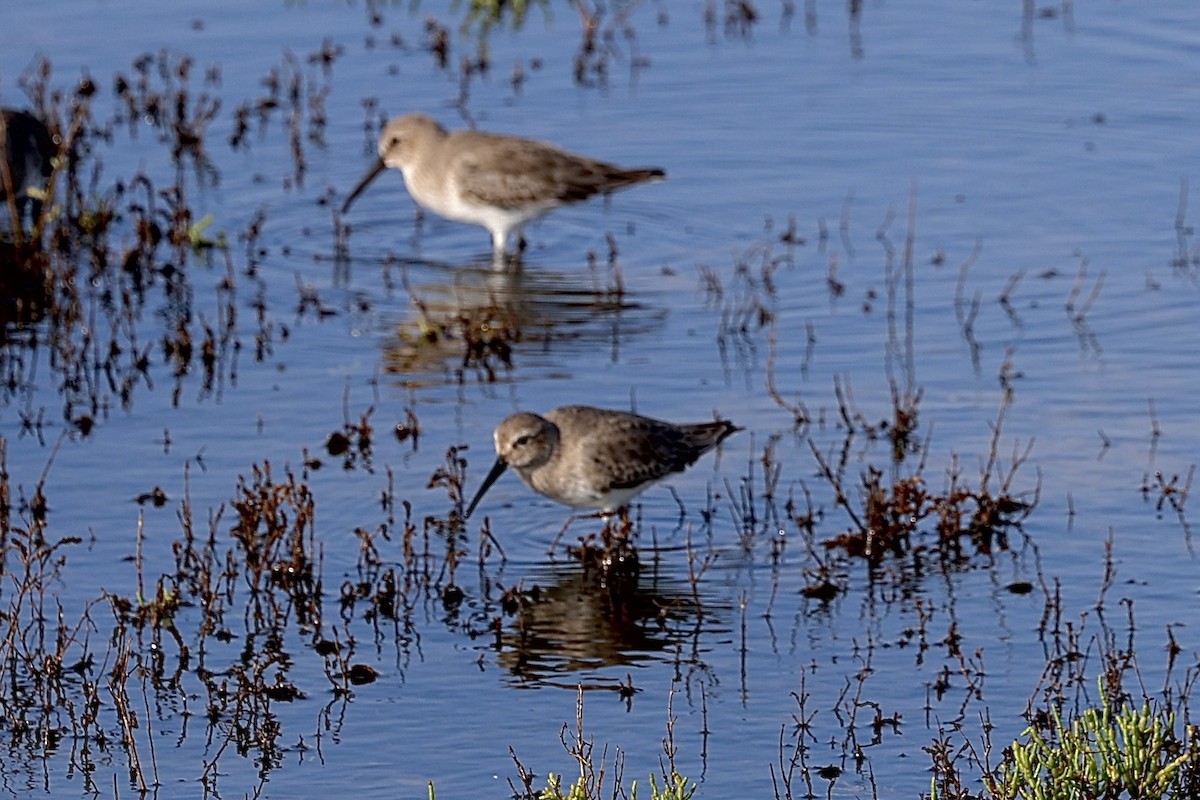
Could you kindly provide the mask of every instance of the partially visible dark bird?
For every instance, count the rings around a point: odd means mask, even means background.
[[[27,209],[31,220],[36,221],[41,215],[43,203],[42,197],[53,171],[53,159],[58,151],[54,138],[45,124],[29,112],[5,108],[0,110],[3,120],[0,130],[0,148],[3,152],[5,169],[0,169],[0,203],[6,202],[11,189],[18,215],[16,223],[22,225]]]

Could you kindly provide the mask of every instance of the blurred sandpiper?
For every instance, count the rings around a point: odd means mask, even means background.
[[[57,152],[55,141],[45,124],[35,116],[27,112],[5,108],[0,110],[4,122],[0,129],[0,151],[3,151],[6,169],[0,172],[0,202],[7,202],[9,189],[12,191],[18,216],[17,225],[21,224],[27,207],[35,223],[41,213],[43,193],[53,171],[53,158]]]
[[[410,196],[421,206],[451,220],[483,226],[491,233],[495,257],[505,257],[511,233],[520,234],[524,224],[556,208],[632,185],[666,177],[662,168],[626,169],[569,152],[547,143],[530,139],[470,130],[448,131],[434,119],[424,114],[408,114],[388,122],[378,142],[379,158],[345,200],[343,214],[370,183],[387,168],[400,169]]]
[[[634,496],[673,473],[681,472],[740,428],[726,420],[680,425],[627,412],[574,405],[557,408],[542,416],[524,411],[504,419],[495,430],[494,441],[498,457],[465,513],[468,518],[488,489],[510,465],[530,488],[548,498],[569,506],[610,514],[626,506]]]

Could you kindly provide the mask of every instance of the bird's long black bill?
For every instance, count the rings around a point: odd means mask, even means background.
[[[351,205],[375,178],[387,168],[382,159],[378,159],[361,180],[351,192],[344,202],[341,211],[343,215],[347,213]]]
[[[464,519],[468,519],[486,492],[490,487],[500,476],[504,472],[508,465],[502,458],[498,458],[488,474],[465,512]]]

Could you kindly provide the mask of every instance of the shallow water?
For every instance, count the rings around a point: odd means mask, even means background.
[[[998,746],[1017,735],[1055,645],[1041,630],[1055,590],[1086,654],[1066,695],[1092,697],[1107,654],[1125,647],[1131,604],[1143,683],[1152,694],[1197,662],[1195,548],[1186,515],[1155,507],[1165,484],[1185,485],[1197,451],[1193,402],[1200,348],[1193,192],[1200,104],[1190,6],[1102,4],[1022,21],[1016,7],[870,3],[854,21],[840,4],[814,4],[815,26],[766,3],[750,32],[705,27],[702,7],[637,6],[629,16],[636,44],[617,32],[605,86],[582,87],[571,80],[579,27],[573,8],[533,9],[521,30],[490,33],[490,73],[471,81],[465,115],[483,128],[537,137],[623,164],[664,166],[669,180],[554,213],[532,227],[522,273],[490,270],[486,232],[427,216],[418,224],[398,174],[382,175],[352,209],[341,261],[331,211],[369,165],[363,99],[376,98],[385,116],[420,109],[460,127],[458,59],[476,52],[445,7],[384,6],[376,28],[364,8],[328,5],[154,7],[117,2],[63,16],[53,5],[9,9],[11,46],[0,52],[0,100],[24,106],[16,78],[37,54],[53,61],[52,86],[70,87],[84,70],[99,84],[97,118],[112,114],[111,77],[148,51],[195,58],[191,87],[221,100],[206,149],[221,177],[214,187],[185,175],[196,210],[230,238],[230,272],[221,253],[188,261],[189,309],[157,286],[120,342],[151,357],[125,402],[98,373],[97,426],[85,437],[67,423],[57,367],[39,347],[7,347],[5,368],[37,362],[5,395],[0,420],[13,494],[29,499],[44,472],[50,537],[80,536],[48,591],[74,620],[92,598],[137,595],[139,548],[147,585],[171,570],[186,497],[198,534],[228,546],[238,479],[267,461],[277,483],[289,468],[312,492],[326,620],[317,627],[291,609],[278,643],[237,603],[223,621],[232,640],[209,639],[202,667],[220,675],[258,664],[268,686],[281,675],[307,696],[243,716],[226,707],[210,729],[195,651],[177,682],[135,677],[136,757],[161,794],[316,796],[352,787],[361,797],[422,797],[433,780],[441,797],[509,796],[510,748],[537,774],[575,770],[558,737],[585,685],[587,735],[626,754],[625,781],[656,771],[671,713],[679,768],[706,797],[769,796],[803,717],[807,765],[842,767],[833,796],[913,796],[929,789],[927,748],[941,726],[990,719]],[[356,529],[372,532],[383,569],[402,565],[403,500],[417,525],[449,515],[454,501],[428,481],[452,445],[466,445],[468,497],[491,464],[491,430],[506,414],[579,401],[683,421],[728,416],[747,429],[687,473],[645,494],[638,510],[644,567],[636,592],[615,607],[552,545],[568,515],[506,475],[480,506],[506,558],[483,549],[478,519],[466,526],[456,577],[465,602],[448,611],[435,591],[411,590],[399,622],[338,609],[342,585],[378,580],[363,561]],[[868,424],[892,419],[891,386],[923,392],[918,408],[926,488],[943,492],[955,463],[965,483],[978,485],[1003,401],[1002,370],[1011,383],[993,478],[1032,445],[1010,488],[1036,508],[996,551],[941,559],[928,524],[913,557],[887,559],[874,571],[822,544],[851,527],[813,453],[835,462],[847,437],[835,384]],[[11,796],[127,795],[135,788],[111,693],[103,695],[98,737],[63,735],[42,749],[9,724],[2,785]],[[262,80],[273,67],[324,98],[324,146],[302,136],[305,171],[299,182],[284,108],[231,151],[234,108],[267,95]],[[194,334],[223,318],[229,274],[239,322],[209,388],[198,365],[176,381],[160,345],[181,313]],[[169,181],[171,160],[150,129],[119,126],[100,148],[104,187],[141,169]],[[347,699],[334,694],[311,638],[316,627],[380,675]],[[511,353],[464,367],[462,339],[425,335],[482,316],[511,335]],[[857,498],[866,468],[903,478],[917,469],[859,433],[846,451],[846,492]],[[374,426],[370,458],[326,454],[326,436],[365,418]],[[440,69],[424,44],[427,13],[451,29],[451,67]],[[113,662],[107,599],[95,606],[96,680]],[[503,590],[540,587],[526,615],[502,614]],[[825,564],[843,590],[828,602],[803,596]],[[812,537],[783,510],[790,497],[803,515],[808,492],[816,515]],[[253,260],[236,237],[260,211],[264,220]],[[306,59],[328,40],[343,49],[326,72]],[[417,442],[390,434],[410,409],[421,428]],[[176,623],[188,642],[204,614],[185,606]],[[779,470],[773,498],[764,497],[763,449]],[[136,663],[154,663],[146,633],[130,635]],[[133,500],[158,485],[170,500],[159,509]],[[1168,627],[1183,652],[1165,678]],[[1116,578],[1102,592],[1109,536]],[[162,647],[168,676],[179,657],[170,637]],[[798,427],[790,407],[801,403],[812,421]],[[911,228],[911,285],[904,267]]]

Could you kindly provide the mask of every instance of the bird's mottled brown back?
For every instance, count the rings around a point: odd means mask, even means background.
[[[576,438],[565,445],[581,451],[582,457],[604,466],[598,471],[608,475],[610,489],[632,488],[684,470],[739,428],[728,421],[718,421],[694,424],[674,425],[632,414],[612,412],[588,407],[575,406],[557,409],[546,416],[557,425],[563,412],[574,416],[577,427],[581,420],[591,430],[588,435]]]
[[[627,169],[575,155],[543,142],[471,132],[471,148],[461,152],[455,165],[456,176],[464,197],[476,203],[511,209],[544,203],[549,207],[585,200],[595,195],[666,176],[664,171],[656,168]]]

